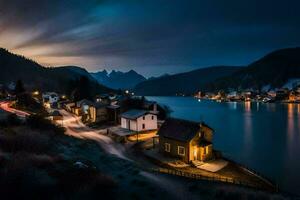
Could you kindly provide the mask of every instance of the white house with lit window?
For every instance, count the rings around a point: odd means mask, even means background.
[[[143,131],[155,130],[158,128],[157,121],[157,115],[145,110],[141,110],[133,109],[121,114],[121,127],[128,130],[140,132]]]
[[[50,108],[59,101],[59,97],[57,93],[53,92],[46,92],[48,93],[43,93],[42,96],[43,101],[44,105],[45,106],[49,108]]]

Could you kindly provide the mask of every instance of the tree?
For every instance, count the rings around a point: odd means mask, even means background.
[[[22,80],[17,80],[15,88],[15,94],[18,95],[19,95],[25,92],[25,90]]]
[[[92,100],[91,84],[89,80],[86,76],[81,76],[79,79],[71,83],[71,95],[73,99],[73,100],[78,101],[83,99],[87,99]]]

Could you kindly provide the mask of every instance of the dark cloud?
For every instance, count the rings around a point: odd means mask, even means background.
[[[147,75],[169,72],[185,71],[203,66],[223,64],[240,65],[245,64],[274,49],[299,45],[300,23],[300,15],[298,11],[300,2],[296,0],[282,1],[272,0],[225,0],[192,0],[188,1],[180,0],[124,0],[120,1],[106,0],[74,0],[70,1],[54,0],[49,1],[43,0],[0,0],[0,45],[18,53],[22,53],[48,65],[72,64],[77,65],[82,65],[89,69],[94,71],[102,68],[127,70],[132,68]]]

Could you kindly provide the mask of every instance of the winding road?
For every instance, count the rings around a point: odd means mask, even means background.
[[[82,139],[88,139],[96,141],[106,152],[114,155],[118,157],[126,160],[130,160],[129,158],[125,156],[125,147],[122,145],[114,142],[110,137],[104,135],[102,134],[106,133],[106,129],[95,130],[88,127],[84,124],[81,122],[80,117],[79,117],[64,110],[59,110],[59,111],[63,116],[64,120],[63,120],[62,124],[66,129],[66,134],[75,137]]]
[[[25,117],[30,115],[30,114],[26,112],[12,108],[10,107],[10,103],[12,102],[2,101],[4,102],[0,102],[0,109],[4,110],[5,111],[10,113],[15,114],[19,117],[22,118],[27,118]]]
[[[106,133],[106,129],[98,130],[91,129],[81,122],[80,117],[79,117],[64,110],[58,110],[63,115],[64,119],[63,121],[63,125],[66,129],[66,134],[75,137],[82,139],[88,139],[96,141],[106,152],[114,155],[122,159],[133,161],[125,155],[125,147],[122,145],[113,141],[109,136],[102,135]],[[181,181],[175,180],[170,180],[165,176],[160,176],[156,174],[149,173],[141,170],[140,175],[144,177],[154,184],[160,187],[174,197],[172,199],[199,199],[199,196],[197,198],[190,193],[185,185]]]
[[[115,142],[109,137],[104,135],[106,133],[106,129],[95,130],[88,127],[82,123],[79,117],[66,111],[62,109],[58,111],[63,115],[64,119],[60,122],[63,127],[67,129],[65,134],[81,139],[87,139],[95,141],[102,147],[104,151],[113,155],[119,158],[131,161],[125,154],[125,146]],[[143,171],[141,171],[140,174],[154,184],[156,184],[173,197],[173,199],[200,199],[189,192],[187,185],[178,180],[171,180],[165,176],[162,176]],[[30,115],[29,113],[19,110],[10,107],[10,102],[0,102],[0,109],[8,112],[13,113],[22,118]]]

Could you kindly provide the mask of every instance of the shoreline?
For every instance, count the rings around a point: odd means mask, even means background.
[[[240,186],[271,192],[278,192],[277,186],[272,181],[257,173],[253,170],[246,168],[242,165],[235,162],[229,159],[222,157],[222,159],[228,161],[228,167],[224,167],[228,170],[221,169],[220,172],[211,172],[193,167],[182,167],[184,168],[171,166],[169,164],[158,159],[157,158],[146,153],[147,150],[143,147],[144,142],[140,142],[134,147],[139,154],[147,159],[154,164],[155,164],[156,168],[150,169],[154,172],[173,175],[188,178],[199,180],[203,180],[215,182],[220,182],[226,184],[230,184]],[[240,175],[242,176],[238,178],[234,176]],[[236,174],[231,176],[227,174]],[[241,170],[246,173],[240,172]]]

